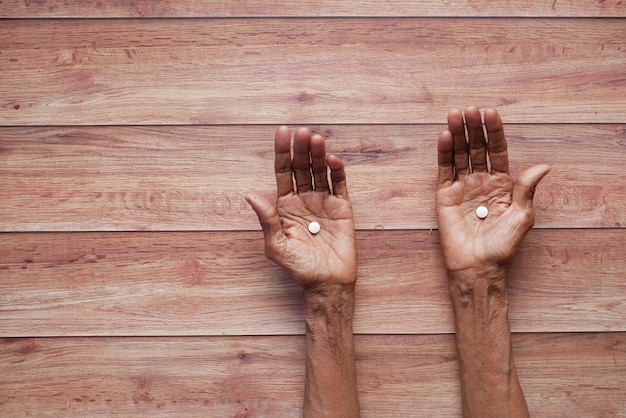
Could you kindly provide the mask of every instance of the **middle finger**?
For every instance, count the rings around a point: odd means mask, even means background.
[[[465,110],[465,118],[468,134],[470,159],[472,172],[487,172],[486,143],[481,114],[479,109],[475,107],[471,107]]]
[[[311,164],[310,155],[310,144],[311,134],[309,130],[305,128],[299,128],[294,135],[293,158],[293,162],[292,166],[296,185],[296,189],[298,193],[308,192],[312,190]]]

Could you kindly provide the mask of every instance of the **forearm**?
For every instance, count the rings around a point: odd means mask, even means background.
[[[359,407],[354,352],[352,321],[355,297],[354,286],[341,286],[337,285],[319,289],[305,289],[305,301],[304,305],[306,329],[306,373],[304,407],[304,417],[359,417]]]
[[[506,270],[500,267],[486,267],[460,272],[448,273],[450,294],[454,310],[457,343],[461,380],[463,411],[464,417],[529,417],[524,396],[516,372],[512,355],[511,338],[508,316],[508,299],[506,287]]]

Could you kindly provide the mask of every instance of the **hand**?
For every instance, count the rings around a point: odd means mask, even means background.
[[[283,126],[275,133],[275,172],[277,184],[277,198],[275,206],[262,196],[250,194],[245,197],[257,214],[264,233],[266,256],[287,270],[304,287],[304,316],[306,327],[306,371],[303,416],[354,416],[359,417],[359,403],[356,376],[352,321],[355,301],[354,285],[356,281],[356,251],[353,215],[348,196],[343,162],[334,155],[326,155],[324,139],[319,135],[313,135],[305,128],[298,129],[294,135],[293,158],[291,151],[291,134],[288,128]],[[320,223],[321,229],[316,235],[309,232],[309,223],[314,221]],[[330,167],[330,184],[327,176]]]
[[[461,111],[453,110],[448,116],[448,129],[438,137],[438,188],[436,200],[440,237],[446,268],[451,272],[502,265],[513,257],[526,233],[534,225],[533,197],[536,186],[549,170],[547,165],[534,166],[522,173],[514,184],[509,172],[507,145],[500,116],[495,109],[488,109],[484,114],[486,137],[483,128],[480,111],[472,106],[465,111],[465,121]],[[490,212],[485,219],[480,219],[475,212],[480,205],[486,206]]]
[[[354,223],[352,209],[348,196],[343,161],[334,155],[326,155],[324,139],[319,135],[312,135],[305,127],[295,131],[292,158],[291,151],[291,134],[288,128],[283,126],[275,132],[275,170],[277,185],[277,198],[275,206],[262,196],[251,194],[245,197],[258,216],[264,233],[266,256],[287,270],[291,276],[306,288],[313,288],[330,284],[354,285],[356,278],[356,252]],[[322,226],[320,232],[314,235],[309,232],[308,226],[314,220]],[[330,171],[331,185],[328,179],[328,167]]]

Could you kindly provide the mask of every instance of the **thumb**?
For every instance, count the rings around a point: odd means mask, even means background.
[[[253,193],[245,195],[245,198],[255,212],[263,230],[266,241],[273,236],[282,230],[281,222],[275,207],[265,197]]]
[[[514,204],[523,209],[528,209],[532,207],[535,190],[538,184],[545,175],[550,171],[550,167],[546,164],[542,164],[531,167],[518,176],[516,183],[514,187],[512,200]]]

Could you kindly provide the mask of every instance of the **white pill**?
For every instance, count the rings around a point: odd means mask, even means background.
[[[482,219],[486,218],[489,212],[488,208],[484,206],[480,205],[476,210],[476,215],[481,219]]]
[[[314,222],[309,223],[308,228],[308,229],[310,233],[315,235],[316,234],[320,231],[321,227],[319,223],[314,221]]]

